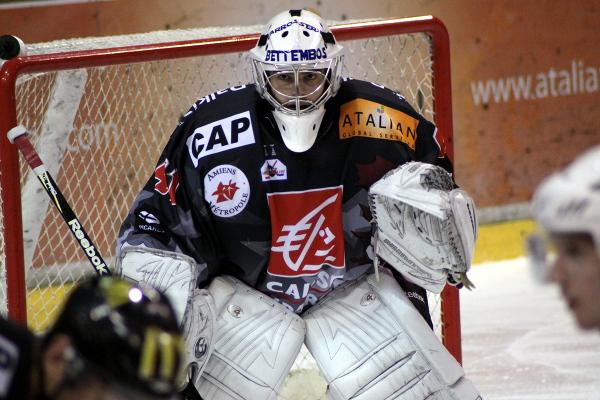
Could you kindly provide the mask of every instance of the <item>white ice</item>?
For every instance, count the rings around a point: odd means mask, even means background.
[[[468,274],[477,287],[474,291],[461,290],[461,315],[463,343],[463,365],[467,374],[476,385],[486,400],[600,400],[600,331],[584,332],[578,329],[573,318],[563,302],[557,286],[537,284],[530,275],[524,258],[514,260],[476,265]]]

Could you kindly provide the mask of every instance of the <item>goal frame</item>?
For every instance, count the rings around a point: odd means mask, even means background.
[[[7,140],[7,132],[17,125],[16,92],[17,77],[22,74],[153,61],[159,59],[170,59],[240,52],[246,52],[254,46],[259,34],[252,34],[203,39],[117,47],[104,49],[75,51],[18,57],[2,64],[0,71],[0,156],[0,183],[2,202],[4,245],[6,271],[8,315],[12,319],[23,322],[27,322],[26,287],[24,260],[22,210],[20,190],[18,149]],[[449,35],[442,21],[432,15],[412,18],[392,19],[337,25],[330,27],[337,40],[342,41],[401,34],[426,33],[431,36],[432,54],[434,121],[446,140],[448,156],[454,161],[453,143]],[[458,361],[462,361],[459,293],[457,289],[447,285],[442,294],[442,334],[444,344]]]

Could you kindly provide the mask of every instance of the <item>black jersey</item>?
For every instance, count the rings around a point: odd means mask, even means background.
[[[28,330],[28,329],[5,319],[0,317],[0,399],[25,399],[30,398],[32,388],[32,384],[31,380],[35,341],[35,337]]]
[[[434,125],[419,114],[398,93],[373,83],[345,78],[336,96],[325,104],[326,111],[315,143],[307,152],[295,153],[285,147],[272,114],[272,107],[258,95],[253,85],[233,87],[199,99],[182,119],[162,153],[154,173],[136,199],[120,231],[118,248],[127,243],[182,252],[194,258],[200,265],[202,283],[221,273],[232,275],[285,304],[299,313],[343,281],[354,279],[372,267],[370,214],[367,199],[368,188],[386,172],[408,161],[417,160],[451,168]]]

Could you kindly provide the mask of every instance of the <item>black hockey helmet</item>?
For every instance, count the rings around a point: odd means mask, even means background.
[[[45,337],[45,343],[58,334],[65,334],[72,341],[75,354],[65,374],[64,384],[76,385],[82,375],[91,374],[111,384],[119,385],[125,389],[147,394],[151,397],[169,397],[175,394],[181,382],[185,356],[182,336],[172,306],[164,294],[148,286],[133,284],[117,277],[96,277],[82,283],[71,292],[58,319]]]

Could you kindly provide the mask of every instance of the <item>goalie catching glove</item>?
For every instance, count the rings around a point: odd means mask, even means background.
[[[473,287],[466,274],[471,264],[473,251],[477,235],[477,223],[475,207],[471,197],[462,189],[455,189],[451,176],[442,168],[434,165],[411,161],[388,173],[372,185],[369,191],[369,204],[373,217],[374,229],[373,244],[375,254],[401,273],[410,281],[430,291],[437,293],[441,292],[446,282],[457,285],[462,284],[469,289]]]

